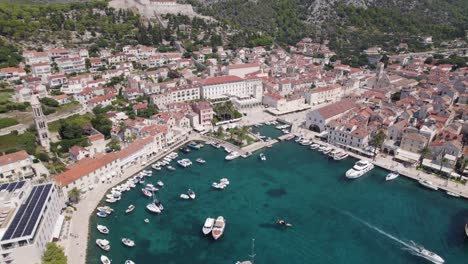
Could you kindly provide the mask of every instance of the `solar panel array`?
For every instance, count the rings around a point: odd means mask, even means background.
[[[45,185],[34,186],[29,196],[26,201],[22,204],[9,226],[7,230],[2,238],[2,241],[16,238],[31,235],[34,228],[50,191],[52,187],[52,184],[47,184]]]
[[[17,189],[22,188],[25,183],[25,181],[18,181],[20,182],[16,182],[1,184],[0,187],[0,191],[5,189],[9,192],[13,192]]]

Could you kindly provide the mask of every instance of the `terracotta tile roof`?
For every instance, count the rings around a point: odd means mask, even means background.
[[[349,100],[342,100],[337,102],[323,107],[316,110],[317,111],[318,111],[323,118],[327,119],[346,112],[356,107],[356,105],[353,101]]]
[[[253,67],[257,67],[261,66],[257,63],[250,63],[246,64],[240,64],[230,65],[226,67],[231,70],[234,69],[240,69]]]
[[[104,139],[104,136],[101,134],[93,134],[95,135],[88,136],[89,141],[95,141],[99,140]]]
[[[225,83],[234,82],[238,82],[243,80],[242,78],[235,76],[230,75],[228,76],[223,76],[208,78],[201,81],[202,84],[205,85],[212,85]]]
[[[9,164],[26,159],[30,156],[29,155],[26,151],[22,150],[23,151],[20,151],[0,156],[0,166],[8,165]]]

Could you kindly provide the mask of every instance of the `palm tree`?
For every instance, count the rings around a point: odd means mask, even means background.
[[[373,159],[374,160],[375,160],[377,149],[381,147],[386,137],[385,133],[381,128],[376,135],[374,137],[372,141],[372,145],[374,146]]]
[[[442,171],[443,165],[446,165],[444,164],[448,161],[444,156],[440,161],[440,165],[439,174],[442,175]]]
[[[427,147],[424,147],[424,148],[420,150],[419,155],[420,153],[419,163],[419,167],[422,167],[423,159],[430,155],[431,153],[431,149]]]
[[[70,201],[75,203],[79,201],[80,199],[81,194],[78,188],[76,187],[72,188],[68,193],[68,197]]]

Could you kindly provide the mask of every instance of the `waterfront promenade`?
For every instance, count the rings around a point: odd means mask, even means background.
[[[120,176],[113,178],[109,181],[98,185],[92,190],[83,195],[82,199],[76,206],[77,210],[73,214],[70,231],[68,239],[60,241],[59,244],[65,247],[65,252],[68,258],[68,264],[81,264],[86,263],[86,255],[88,238],[89,224],[90,217],[95,216],[95,209],[107,191],[114,186],[139,172],[152,163],[158,160],[190,141],[200,139],[199,134],[191,134],[184,140],[170,147],[170,149],[155,156],[145,162],[140,163],[126,169],[124,173]]]

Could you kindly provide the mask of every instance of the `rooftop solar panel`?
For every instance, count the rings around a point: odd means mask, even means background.
[[[15,190],[23,187],[25,183],[25,181],[20,181],[16,187]]]
[[[18,183],[19,182],[12,182],[14,183],[10,183],[10,184],[7,188],[8,191],[11,192],[14,190]]]
[[[44,187],[44,185],[40,185],[42,186],[39,186],[33,197],[31,201],[26,208],[26,209],[21,219],[18,223],[13,234],[11,238],[13,238],[20,237],[24,230],[29,220],[34,209],[39,201],[39,199],[43,191]]]
[[[35,208],[23,233],[21,236],[26,236],[31,235],[34,228],[44,205],[48,196],[50,190],[52,186],[53,185],[50,184],[46,185],[41,195]]]
[[[7,188],[10,183],[6,183],[1,185],[0,186],[0,191]]]

